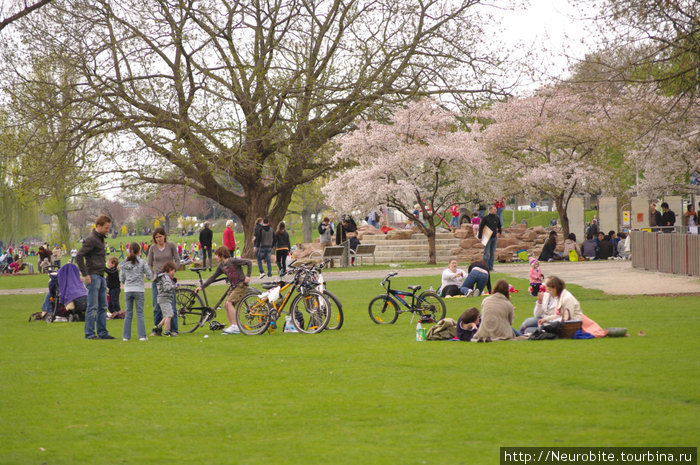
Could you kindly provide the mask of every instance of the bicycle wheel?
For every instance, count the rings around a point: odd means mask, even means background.
[[[290,312],[294,326],[299,332],[309,334],[319,333],[325,329],[330,319],[330,305],[325,297],[317,291],[309,290],[304,294],[298,294],[292,302]]]
[[[330,317],[329,322],[325,329],[332,330],[337,330],[341,329],[344,322],[344,317],[342,309],[342,305],[337,297],[329,291],[324,289],[323,295],[328,300],[330,311],[329,309]]]
[[[417,306],[420,310],[420,315],[423,316],[430,315],[433,319],[434,323],[446,317],[446,307],[442,298],[436,293],[432,291],[426,291],[421,294],[418,299]]]
[[[385,295],[380,295],[371,300],[369,304],[369,315],[373,322],[377,324],[392,324],[398,319],[398,303],[392,298]]]
[[[258,295],[253,293],[249,293],[241,299],[236,308],[236,318],[237,324],[242,334],[249,335],[258,335],[264,333],[267,329],[270,323],[269,313],[270,315],[271,305],[267,299],[260,299]]]
[[[184,287],[178,287],[175,296],[177,312],[179,319],[179,326],[180,332],[192,333],[199,327],[203,325],[210,317],[211,311],[204,304],[201,298],[193,289]]]

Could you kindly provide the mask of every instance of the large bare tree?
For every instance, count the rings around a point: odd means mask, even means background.
[[[0,0],[0,31],[14,22],[17,21],[51,2],[53,0],[39,0],[35,1],[17,0]]]
[[[334,137],[351,129],[354,120],[363,114],[380,112],[384,104],[404,101],[425,94],[448,94],[469,102],[498,91],[491,78],[499,59],[488,50],[481,29],[486,9],[479,0],[277,0],[267,1],[167,0],[56,0],[39,15],[29,15],[23,34],[33,53],[59,54],[72,59],[84,77],[77,86],[81,102],[88,102],[100,113],[81,125],[92,133],[111,133],[119,142],[120,154],[114,163],[127,180],[174,185],[184,185],[232,210],[242,221],[246,236],[251,237],[257,216],[269,216],[273,224],[283,218],[296,187],[326,173],[334,164],[321,148]],[[243,253],[250,253],[249,240]]]

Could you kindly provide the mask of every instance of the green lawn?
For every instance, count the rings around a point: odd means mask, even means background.
[[[184,463],[289,464],[497,464],[500,446],[696,446],[700,426],[697,297],[619,297],[571,286],[587,314],[604,326],[626,326],[633,337],[587,341],[499,342],[484,344],[453,342],[414,342],[415,324],[404,314],[393,326],[374,326],[367,314],[367,302],[382,290],[375,279],[328,283],[346,306],[343,330],[313,335],[275,333],[256,337],[224,336],[205,329],[175,338],[150,338],[149,342],[85,341],[81,324],[27,322],[28,315],[39,307],[43,296],[0,296],[0,338],[3,342],[0,385],[0,463],[70,464],[75,463],[114,464]],[[527,296],[525,280],[511,280],[522,291],[514,296],[517,324],[532,314],[533,298]],[[449,317],[456,318],[467,305],[478,304],[482,298],[447,299]],[[431,277],[393,279],[397,288],[418,283],[426,287],[439,281],[438,273]],[[111,334],[121,336],[121,320],[108,322]],[[146,320],[152,322],[150,304],[146,303]]]

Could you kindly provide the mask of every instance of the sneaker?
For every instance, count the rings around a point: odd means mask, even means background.
[[[125,338],[121,339],[124,341],[122,342],[129,342],[129,339]]]
[[[259,277],[259,279],[263,279],[267,276],[266,275],[265,273],[261,273]]]
[[[469,289],[466,295],[468,297],[473,295],[474,294],[474,290],[473,289]]]
[[[139,341],[148,341],[148,338],[146,337],[141,337],[143,338],[139,338]]]
[[[104,336],[98,336],[98,339],[106,340],[115,339],[115,337],[111,335],[108,334]]]
[[[169,334],[170,337],[177,337],[180,335],[178,334],[180,333],[171,331]]]
[[[475,298],[476,297],[479,297],[481,295],[481,291],[478,289],[476,289],[473,294]]]
[[[228,335],[235,334],[240,334],[240,330],[237,325],[233,324],[225,328],[222,332],[222,334]]]
[[[161,333],[163,334],[161,335],[166,337],[171,335],[172,334],[168,331],[164,331]]]
[[[162,328],[160,327],[154,327],[152,331],[151,336],[161,336],[162,332]]]
[[[89,340],[93,340],[97,339],[97,336],[95,335],[88,335],[90,336],[85,336],[85,339]]]

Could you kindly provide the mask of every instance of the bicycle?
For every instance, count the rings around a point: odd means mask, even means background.
[[[311,334],[319,333],[325,329],[330,319],[330,309],[328,301],[323,294],[311,288],[305,281],[305,272],[303,268],[290,265],[287,274],[294,272],[294,279],[290,282],[263,283],[262,287],[268,291],[260,295],[247,295],[238,303],[236,317],[238,326],[241,332],[246,335],[258,335],[263,333],[271,327],[276,329],[276,323],[282,314],[293,293],[297,290],[297,294],[291,302],[289,314],[296,330],[302,333]]]
[[[307,285],[316,290],[324,295],[328,301],[330,317],[329,322],[325,329],[330,330],[340,330],[344,322],[344,316],[340,300],[330,291],[326,288],[324,279],[322,274],[322,270],[332,259],[328,259],[315,266],[307,266],[305,271],[306,275],[301,285]]]
[[[381,281],[381,285],[386,288],[386,293],[378,296],[372,299],[369,304],[369,315],[373,322],[377,324],[393,324],[397,319],[400,313],[409,312],[419,315],[422,323],[429,322],[436,322],[446,317],[446,307],[444,302],[440,296],[435,292],[431,290],[425,291],[419,295],[415,294],[421,289],[421,286],[407,286],[413,292],[409,292],[391,289],[391,278],[399,273],[390,273]],[[410,305],[405,299],[411,297]]]
[[[221,308],[226,298],[228,291],[224,293],[214,306],[210,306],[206,292],[206,288],[202,288],[200,293],[195,293],[196,285],[182,284],[176,290],[176,306],[179,318],[180,332],[192,333],[216,317],[216,310]],[[199,287],[203,287],[203,280],[201,274],[207,268],[190,268],[190,270],[196,272],[199,278]],[[211,284],[226,280],[227,276],[223,275]],[[259,293],[256,289],[250,288],[249,294],[256,295]],[[200,294],[204,297],[203,301]]]

